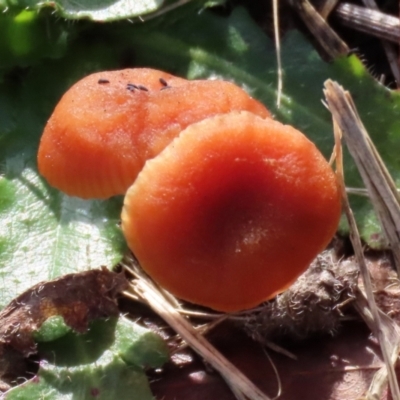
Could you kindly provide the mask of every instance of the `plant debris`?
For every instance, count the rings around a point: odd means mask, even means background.
[[[104,267],[101,269],[91,270],[80,273],[69,274],[52,281],[39,283],[23,293],[12,301],[0,314],[0,390],[7,387],[7,382],[2,382],[3,376],[8,382],[8,375],[14,375],[14,363],[21,363],[24,358],[36,353],[36,346],[33,335],[42,325],[45,321],[54,316],[61,316],[66,324],[78,333],[86,332],[89,322],[102,317],[119,316],[119,311],[116,299],[118,294],[127,287],[125,277],[121,274],[115,274]]]
[[[357,264],[347,260],[338,262],[335,258],[334,250],[330,249],[323,252],[315,259],[307,271],[285,292],[277,296],[274,300],[264,304],[255,312],[249,313],[248,317],[243,320],[245,330],[254,340],[263,343],[274,338],[285,336],[295,339],[304,339],[314,333],[328,332],[333,334],[338,328],[343,316],[342,309],[354,299],[354,290],[357,284],[359,270]]]

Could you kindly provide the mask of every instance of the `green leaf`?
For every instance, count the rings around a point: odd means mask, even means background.
[[[28,10],[18,10],[14,12],[0,13],[0,70],[16,66],[25,67],[38,62],[43,58],[60,58],[65,54],[69,40],[71,39],[74,29],[71,25],[69,26],[63,21],[57,20],[52,16],[47,13],[40,14],[36,11]]]
[[[139,26],[130,38],[135,51],[135,59],[138,64],[169,70],[192,79],[207,78],[219,78],[233,81],[265,104],[280,121],[294,126],[312,139],[328,159],[333,147],[333,134],[331,116],[322,103],[324,81],[329,78],[336,80],[351,92],[367,129],[398,185],[400,181],[400,159],[394,150],[400,146],[400,94],[385,88],[372,77],[356,56],[341,59],[331,64],[323,62],[317,53],[302,35],[292,30],[283,38],[282,47],[283,80],[284,86],[281,107],[276,107],[277,70],[274,43],[261,31],[243,8],[235,8],[229,18],[222,18],[206,11],[197,16],[188,8],[176,13]],[[359,226],[362,238],[372,247],[379,248],[385,245],[379,224],[369,201],[362,197],[352,196],[351,201]],[[345,161],[346,182],[349,187],[364,187],[352,159],[347,154]],[[347,234],[347,224],[341,223],[341,232]]]
[[[153,399],[143,367],[159,367],[168,360],[168,353],[166,344],[158,335],[123,318],[118,319],[98,320],[92,324],[89,332],[82,335],[70,332],[61,338],[53,342],[41,343],[39,347],[40,367],[36,376],[22,385],[8,391],[5,396],[5,400],[42,399],[54,400],[61,399],[85,400],[89,398],[94,398],[102,400],[116,399],[123,400],[131,400],[133,392],[135,400],[149,400]]]
[[[55,2],[57,9],[61,16],[72,19],[77,19],[86,18],[95,21],[112,21],[135,17],[156,11],[162,4],[164,0],[137,0],[133,1],[119,0],[99,0],[95,1],[91,0],[86,0],[79,3],[69,0],[60,0]]]
[[[46,121],[63,92],[80,78],[94,71],[121,68],[129,65],[154,67],[191,78],[220,78],[234,81],[268,106],[280,121],[292,124],[310,137],[328,158],[333,145],[331,117],[321,102],[323,83],[327,78],[338,80],[352,92],[366,126],[398,183],[400,167],[395,149],[399,147],[399,119],[400,102],[398,94],[390,92],[375,82],[362,65],[354,56],[329,64],[324,63],[306,40],[296,31],[286,35],[282,43],[282,55],[284,70],[284,93],[281,109],[276,109],[276,56],[273,44],[242,8],[235,8],[229,17],[218,16],[209,10],[200,11],[202,3],[193,2],[150,21],[134,25],[124,22],[105,24],[76,23],[76,31],[80,34],[70,42],[64,56],[59,59],[45,59],[29,68],[5,75],[0,88],[0,277],[4,290],[0,291],[0,306],[4,305],[18,294],[38,281],[51,279],[61,275],[103,265],[111,266],[121,258],[125,245],[118,224],[122,198],[116,198],[106,201],[85,201],[68,197],[50,188],[37,173],[35,157],[40,136]],[[379,246],[381,233],[369,203],[364,198],[355,198],[353,204],[363,237],[370,245]],[[353,163],[347,157],[345,166],[348,185],[360,187],[361,183]]]
[[[0,8],[3,12],[26,9],[34,11],[27,11],[37,14],[37,11],[44,8],[55,9],[60,16],[70,19],[87,19],[95,21],[112,21],[136,17],[156,11],[163,3],[163,0],[137,0],[133,1],[117,0],[83,0],[79,2],[71,0],[41,1],[35,0],[0,0]],[[27,39],[25,36],[23,39]]]
[[[102,65],[107,69],[112,65],[103,59],[113,55],[113,51],[107,52],[93,45],[90,50],[75,48],[73,56],[69,53],[71,65],[62,60],[51,60],[17,76],[7,78],[0,87],[0,247],[1,254],[0,265],[0,279],[3,288],[0,292],[0,307],[4,307],[14,297],[36,283],[52,279],[65,274],[99,267],[103,265],[112,266],[119,261],[126,247],[118,224],[122,205],[122,198],[114,198],[108,201],[87,201],[67,196],[56,190],[49,187],[37,172],[36,155],[39,139],[47,118],[61,95],[73,82]]]
[[[71,329],[65,322],[63,317],[59,315],[51,317],[44,321],[39,330],[33,333],[34,340],[38,342],[46,342],[53,341],[63,336],[68,333]]]

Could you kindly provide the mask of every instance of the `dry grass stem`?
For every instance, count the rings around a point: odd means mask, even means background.
[[[194,327],[199,333],[203,335],[210,331],[220,323],[227,320],[244,323],[242,322],[249,316],[247,315],[261,310],[262,307],[251,309],[253,310],[247,310],[231,314],[227,314],[214,312],[204,312],[189,310],[179,306],[175,308],[182,316],[193,317],[199,319],[204,319],[213,321],[203,325]],[[265,347],[279,354],[281,354],[293,360],[298,360],[295,355],[284,348],[264,338],[263,341],[259,340]],[[146,303],[142,298],[130,292],[125,291],[121,293],[126,297],[136,302]],[[184,341],[177,349],[172,352],[172,354],[176,353],[187,347],[187,345]],[[124,269],[132,275],[132,270],[128,267],[124,265]]]
[[[137,278],[132,281],[131,286],[132,291],[143,300],[162,318],[167,322],[170,327],[176,331],[187,344],[221,374],[232,391],[238,400],[272,400],[259,389],[239,370],[217,351],[191,324],[188,320],[181,315],[170,298],[172,296],[167,296],[139,267],[132,262],[132,267],[124,262],[124,268],[129,270]]]
[[[398,44],[400,40],[400,22],[399,18],[385,14],[379,11],[372,9],[347,3],[341,3],[336,9],[334,13],[337,18],[345,25],[351,28],[394,43]]]
[[[391,366],[396,364],[400,348],[400,335],[399,328],[395,322],[385,314],[379,310],[380,320],[382,328],[385,332],[386,338],[387,338],[388,350],[391,354],[390,358]],[[388,382],[388,370],[385,364],[382,368],[375,373],[369,388],[364,398],[366,400],[380,400]],[[371,312],[370,313],[368,302],[364,294],[361,290],[356,290],[355,295],[355,307],[371,330],[373,330],[374,322]]]
[[[270,341],[263,337],[259,338],[254,337],[252,338],[261,344],[262,344],[264,348],[270,349],[276,353],[283,355],[293,360],[298,360],[298,358],[296,355],[284,348],[271,341]]]
[[[308,0],[291,0],[290,3],[295,9],[313,35],[331,59],[334,59],[348,54],[350,50],[346,44],[330,27],[326,21],[316,10]]]
[[[226,314],[221,313],[217,313],[205,312],[191,310],[179,307],[177,310],[180,314],[190,317],[200,318],[210,320],[218,320],[222,319],[225,320],[226,318]]]
[[[200,334],[204,336],[206,334],[213,329],[222,322],[222,320],[219,320],[201,325],[193,326],[194,329]],[[175,338],[169,340],[169,342],[173,342],[178,343],[175,348],[171,351],[171,355],[177,354],[188,347],[188,344],[179,336],[181,335],[176,335]]]
[[[280,108],[282,94],[283,86],[283,79],[282,66],[281,55],[280,40],[279,23],[278,4],[278,0],[273,0],[273,12],[274,32],[274,36],[276,52],[277,62],[277,101],[276,103],[278,108]]]
[[[381,321],[381,314],[378,309],[373,295],[372,284],[365,260],[357,226],[345,191],[341,145],[341,138],[342,134],[352,156],[357,164],[359,171],[369,191],[375,205],[376,199],[381,185],[379,181],[382,177],[382,162],[377,160],[376,151],[372,151],[372,144],[362,124],[349,93],[344,91],[342,87],[329,79],[325,84],[324,94],[333,117],[338,175],[341,186],[344,210],[350,227],[350,238],[352,242],[356,258],[359,265],[367,299],[368,307],[364,307],[363,317],[366,313],[371,312],[370,327],[379,342],[388,375],[388,379],[393,399],[400,400],[400,392],[392,360],[397,357],[397,353],[393,354],[393,346],[388,344],[393,338],[386,326],[386,316],[384,322]],[[399,337],[396,330],[394,343],[398,343]]]
[[[385,37],[377,35],[377,32],[382,32],[386,36],[387,30],[391,31],[396,24],[396,23],[386,23],[386,18],[393,18],[380,12],[375,0],[362,0],[366,8],[354,6],[351,4],[343,6],[345,7],[339,6],[336,15],[344,24],[356,30],[360,30],[371,35],[380,37],[382,39],[382,45],[389,63],[391,71],[397,82],[400,82],[400,73],[399,64],[397,58],[397,52],[395,46]],[[397,27],[393,32],[394,36],[399,35],[399,27],[397,23]]]
[[[351,195],[355,195],[369,198],[369,194],[367,189],[363,188],[346,187],[346,193]]]
[[[369,197],[369,194],[367,189],[363,188],[360,188],[346,187],[346,192],[349,194],[361,196],[370,198]],[[397,191],[400,195],[400,189],[397,189]]]
[[[329,96],[331,104],[328,102],[330,109],[344,134],[344,138],[351,154],[356,164],[373,204],[376,213],[381,223],[383,231],[393,253],[395,263],[399,276],[400,274],[400,196],[394,183],[375,147],[369,137],[359,117],[350,95],[346,92],[337,84],[328,80],[325,84],[327,89],[325,94]]]
[[[321,16],[322,18],[326,20],[331,13],[336,7],[338,4],[340,0],[325,0],[322,4],[318,5],[318,12]]]
[[[400,82],[400,73],[399,66],[397,58],[397,52],[393,44],[386,40],[382,40],[382,44],[391,69],[392,73],[395,78],[397,82]],[[369,8],[369,9],[374,10],[379,12],[379,9],[375,1],[376,0],[363,0],[364,5]]]
[[[279,372],[276,366],[268,352],[264,349],[264,352],[269,361],[271,365],[273,370],[276,377],[278,386],[277,393],[272,399],[272,400],[276,400],[277,399],[281,396],[282,392],[282,382],[280,378]]]

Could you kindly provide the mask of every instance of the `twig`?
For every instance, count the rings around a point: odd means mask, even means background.
[[[382,40],[382,44],[386,54],[392,73],[395,78],[397,83],[400,84],[400,72],[399,65],[397,57],[397,52],[395,46],[387,40]],[[376,0],[363,0],[364,4],[368,7],[373,10],[379,11],[379,9],[375,1]],[[396,46],[399,44],[397,42]]]
[[[385,14],[379,11],[347,3],[341,3],[336,9],[334,13],[341,23],[354,29],[395,43],[398,44],[400,40],[400,22],[399,18]]]
[[[332,60],[338,57],[349,54],[350,51],[348,47],[334,31],[330,27],[323,17],[319,14],[308,0],[291,0],[290,3],[297,11],[299,15],[327,54],[328,54]]]
[[[338,3],[341,0],[324,0],[323,4],[319,5],[318,4],[318,9],[317,9],[322,18],[326,20],[331,13],[336,7]]]
[[[400,73],[399,66],[397,58],[397,53],[394,46],[391,42],[386,40],[382,40],[382,44],[391,69],[393,75],[398,83],[400,83]],[[379,9],[375,1],[376,0],[363,0],[364,5],[370,9],[379,12]],[[351,23],[348,24],[351,25]]]

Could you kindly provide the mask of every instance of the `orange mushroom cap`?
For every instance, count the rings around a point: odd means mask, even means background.
[[[139,173],[147,159],[154,157],[168,145],[173,138],[189,125],[212,115],[229,112],[233,110],[247,110],[267,118],[270,114],[262,104],[253,99],[243,90],[228,82],[220,81],[188,81],[157,70],[147,69],[128,69],[117,71],[99,72],[86,77],[70,88],[64,95],[56,107],[45,128],[40,144],[38,155],[38,163],[39,171],[51,185],[70,195],[86,198],[106,198],[119,194],[124,194]]]
[[[122,216],[122,228],[128,244],[144,269],[157,282],[179,298],[222,311],[236,311],[253,307],[283,291],[303,272],[318,253],[324,249],[336,231],[341,212],[341,199],[335,174],[313,143],[297,130],[270,119],[264,119],[247,112],[233,112],[229,114],[215,116],[189,126],[155,158],[148,161],[126,194]]]

